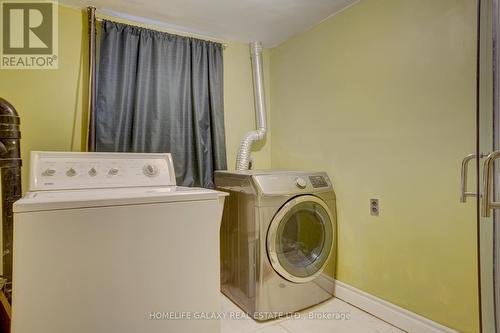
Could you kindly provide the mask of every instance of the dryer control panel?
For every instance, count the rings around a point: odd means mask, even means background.
[[[30,184],[30,191],[96,188],[128,187],[139,186],[176,186],[175,174],[171,154],[125,153],[94,153],[66,152],[42,152],[34,151],[31,155]]]
[[[329,186],[324,176],[320,175],[316,175],[312,176],[309,176],[309,179],[311,183],[313,188],[329,187],[327,186]]]
[[[327,174],[323,172],[312,173],[295,171],[273,171],[275,172],[263,173],[256,173],[252,175],[261,192],[266,195],[274,195],[309,193],[323,191],[332,190],[332,184]]]

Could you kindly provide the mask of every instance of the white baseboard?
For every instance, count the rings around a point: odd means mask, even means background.
[[[414,333],[457,333],[459,332],[400,307],[374,296],[360,290],[340,281],[335,280],[335,289],[334,293],[336,297],[361,309],[407,332]],[[322,278],[332,281],[330,277],[322,275]]]

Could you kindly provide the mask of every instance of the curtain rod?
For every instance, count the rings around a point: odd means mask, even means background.
[[[97,17],[94,19],[98,22],[102,22],[104,20],[110,21],[115,23],[126,24],[134,27],[152,30],[160,32],[164,32],[176,35],[175,31],[173,32],[165,31],[161,31],[153,28],[153,29],[142,26],[126,23],[118,22],[114,21],[111,19],[101,18]],[[186,36],[182,36],[185,37],[189,37],[205,41],[218,43],[222,45],[223,50],[227,49],[228,48],[228,44],[212,40],[205,39],[196,37]],[[154,24],[151,25],[154,27]],[[92,8],[90,7],[89,7],[87,8]]]

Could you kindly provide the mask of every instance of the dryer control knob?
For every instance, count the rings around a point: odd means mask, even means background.
[[[305,181],[304,179],[299,177],[299,178],[296,179],[296,186],[301,189],[305,189],[307,185],[306,179]]]

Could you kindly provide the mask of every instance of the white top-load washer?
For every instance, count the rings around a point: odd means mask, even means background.
[[[207,189],[176,186],[171,154],[31,152],[30,192],[14,204],[14,242],[12,333],[56,333],[219,332],[221,326],[214,313],[220,312],[219,275],[219,230],[224,197],[223,193]]]

